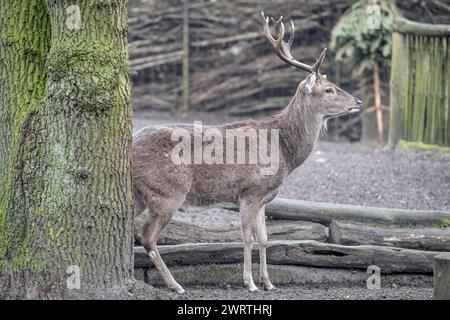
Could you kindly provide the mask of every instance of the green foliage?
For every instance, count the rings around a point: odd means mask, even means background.
[[[359,0],[343,15],[332,31],[331,49],[336,51],[336,56],[337,60],[350,64],[358,68],[359,74],[366,69],[372,69],[373,63],[376,61],[381,68],[388,67],[391,54],[391,43],[392,25],[397,11],[394,4],[387,0],[377,0],[373,1],[363,0]],[[380,13],[380,22],[376,21],[372,10],[374,6],[378,6]],[[375,22],[377,27],[373,28]]]
[[[450,228],[450,219],[444,219],[441,224],[440,227],[443,229]]]

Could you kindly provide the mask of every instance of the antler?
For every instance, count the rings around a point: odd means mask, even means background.
[[[291,30],[288,42],[284,42],[285,29],[284,25],[282,21],[282,16],[277,20],[271,18],[272,22],[274,23],[277,39],[274,39],[270,31],[269,22],[269,17],[265,17],[264,12],[261,12],[261,16],[264,22],[264,31],[267,38],[273,47],[275,52],[282,60],[291,65],[303,70],[320,75],[320,67],[324,60],[327,50],[327,48],[324,49],[318,59],[313,66],[308,65],[298,61],[293,58],[291,52],[291,47],[293,43],[294,39],[294,24],[292,20],[290,20],[291,26]]]

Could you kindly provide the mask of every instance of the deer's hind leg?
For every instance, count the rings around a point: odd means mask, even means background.
[[[149,217],[137,235],[139,241],[144,247],[148,253],[150,258],[167,286],[169,288],[180,294],[184,293],[184,288],[176,282],[160,255],[157,246],[157,241],[160,234],[184,201],[184,196],[177,198],[173,197],[169,199],[158,199],[158,201],[153,200],[148,202],[149,206]]]

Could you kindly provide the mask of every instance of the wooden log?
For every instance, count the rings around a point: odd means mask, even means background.
[[[371,223],[408,226],[413,225],[429,226],[431,225],[438,226],[448,219],[450,219],[450,211],[426,211],[382,208],[326,203],[277,198],[266,205],[266,216],[276,219],[298,220],[316,222],[323,224],[328,225],[334,220],[362,222],[365,223]],[[238,211],[237,205],[227,205],[222,208]]]
[[[409,59],[405,58],[409,56],[409,47],[407,39],[404,35],[396,32],[393,33],[392,48],[391,70],[390,91],[390,109],[389,136],[389,147],[392,151],[396,147],[398,142],[403,138],[404,128],[404,115],[408,98],[408,89],[409,83],[408,81],[410,68],[409,63]]]
[[[173,219],[162,233],[157,244],[164,244],[197,243],[202,242],[206,243],[217,242],[237,242],[242,240],[241,231],[240,226],[236,226],[223,228],[210,228],[189,223]],[[267,232],[270,240],[311,240],[326,241],[328,237],[328,228],[320,224],[307,222],[291,221],[279,221],[269,220],[267,223]],[[135,219],[136,230],[144,224],[147,215],[143,214]]]
[[[330,242],[345,245],[353,245],[368,244],[392,246],[405,248],[438,251],[450,251],[450,229],[432,228],[400,228],[378,227],[370,226],[359,224],[352,224],[339,221],[333,221],[330,225],[329,229],[330,233]]]
[[[347,286],[358,286],[365,285],[367,278],[371,275],[365,270],[339,269],[337,268],[319,268],[290,265],[268,265],[268,271],[272,282],[276,285],[310,285]],[[232,285],[243,286],[242,275],[243,264],[219,264],[197,265],[172,266],[170,270],[175,279],[182,285],[205,285],[219,287],[225,285]],[[381,275],[381,288],[387,288],[393,285],[400,286],[411,286],[411,282],[416,286],[432,288],[433,284],[433,279],[432,275],[413,274],[390,274],[386,275]],[[152,285],[163,285],[165,284],[155,268],[136,268],[134,272],[136,280],[144,281]],[[259,264],[255,263],[252,267],[254,279],[259,279]]]
[[[450,300],[450,253],[444,253],[439,255],[434,258],[434,299],[439,300]]]
[[[433,257],[441,252],[424,251],[380,246],[365,245],[361,246],[343,246],[306,240],[304,241],[270,241],[267,250],[267,259],[269,264],[286,265],[295,265],[315,267],[365,269],[371,265],[379,265],[383,274],[396,273],[418,273],[431,274],[433,270]],[[205,243],[164,246],[159,247],[160,254],[168,265],[185,265],[239,263],[243,262],[243,243],[231,242],[233,243]],[[147,253],[143,247],[135,247],[135,268],[145,268],[153,266]],[[257,244],[253,250],[254,262],[258,262]]]
[[[409,20],[399,16],[395,18],[394,25],[394,30],[403,33],[407,33],[424,36],[450,36],[450,26],[445,24],[436,24],[422,23]]]

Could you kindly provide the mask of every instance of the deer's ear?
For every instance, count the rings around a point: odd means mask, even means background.
[[[305,93],[310,94],[312,94],[313,93],[316,80],[316,75],[317,74],[313,73],[306,79],[306,82],[304,88]]]

